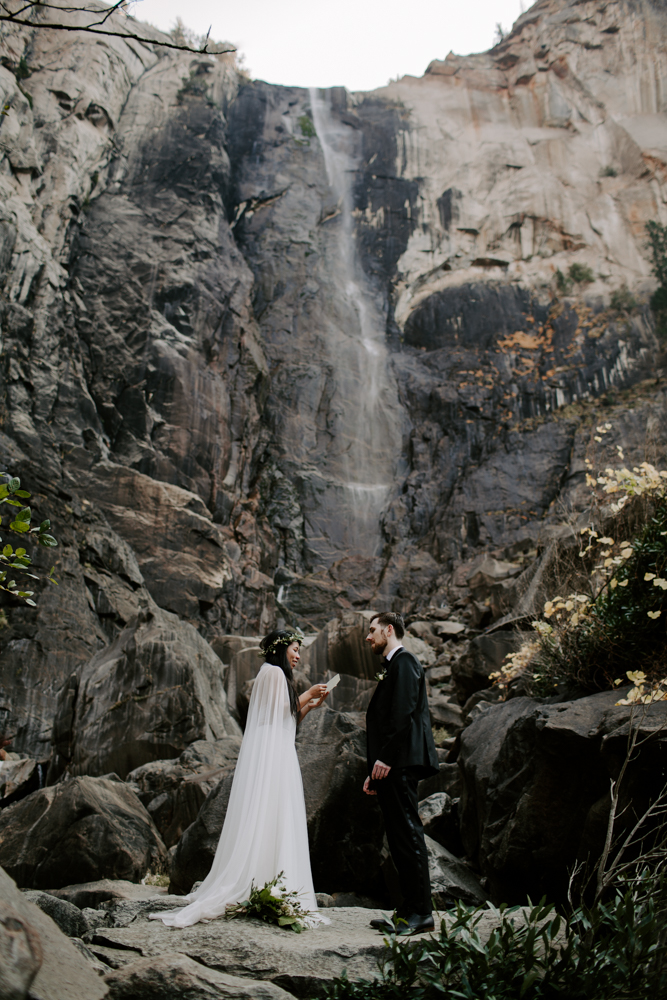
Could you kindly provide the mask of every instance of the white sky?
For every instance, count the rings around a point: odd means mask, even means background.
[[[327,87],[341,85],[351,90],[366,90],[384,86],[390,78],[407,74],[421,76],[432,59],[443,59],[450,50],[462,55],[486,50],[493,45],[496,22],[508,30],[523,8],[532,4],[527,0],[473,0],[337,0],[336,4],[318,0],[133,0],[131,14],[164,30],[170,30],[178,16],[198,34],[205,34],[211,25],[211,39],[236,44],[252,77],[276,84]]]

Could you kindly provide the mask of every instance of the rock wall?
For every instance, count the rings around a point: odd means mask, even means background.
[[[407,77],[373,93],[314,92],[247,81],[227,56],[195,56],[79,33],[2,28],[1,45],[0,207],[1,275],[0,459],[35,493],[35,510],[54,515],[60,587],[41,594],[36,611],[6,605],[0,727],[17,733],[15,748],[39,756],[49,742],[57,692],[120,633],[149,600],[192,625],[214,646],[228,633],[259,634],[281,619],[320,629],[336,612],[389,604],[407,612],[446,600],[456,566],[488,548],[504,559],[541,548],[567,512],[585,506],[585,460],[610,465],[621,446],[627,462],[665,456],[665,396],[653,379],[663,361],[646,302],[652,286],[643,235],[648,218],[667,219],[664,197],[667,153],[665,14],[659,3],[538,0],[501,44],[487,54],[434,61],[422,79]],[[592,269],[591,283],[557,281],[573,263]],[[627,285],[636,306],[612,309],[611,293]],[[602,418],[613,425],[598,447],[594,428]]]

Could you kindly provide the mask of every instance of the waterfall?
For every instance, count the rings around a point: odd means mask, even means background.
[[[336,443],[329,453],[326,472],[335,475],[347,521],[342,530],[341,544],[352,554],[370,557],[380,553],[382,543],[379,519],[395,481],[402,448],[403,415],[385,344],[385,315],[363,271],[356,252],[353,211],[353,184],[359,161],[357,150],[358,133],[332,114],[329,92],[310,88],[310,96],[313,121],[323,154],[328,183],[335,200],[335,207],[326,223],[326,267],[328,272],[331,326],[326,341],[334,382],[331,410],[334,422],[333,438]]]

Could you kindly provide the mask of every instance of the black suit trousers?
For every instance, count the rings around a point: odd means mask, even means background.
[[[390,852],[398,873],[403,900],[400,909],[401,914],[431,914],[432,910],[428,857],[422,824],[418,812],[417,788],[419,779],[414,768],[393,768],[385,779],[373,781],[373,786],[377,791],[378,800],[383,816]]]

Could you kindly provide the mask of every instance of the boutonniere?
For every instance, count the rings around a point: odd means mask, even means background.
[[[383,669],[378,672],[375,676],[375,680],[379,682],[385,679],[385,678],[387,674],[387,669],[385,666]]]

